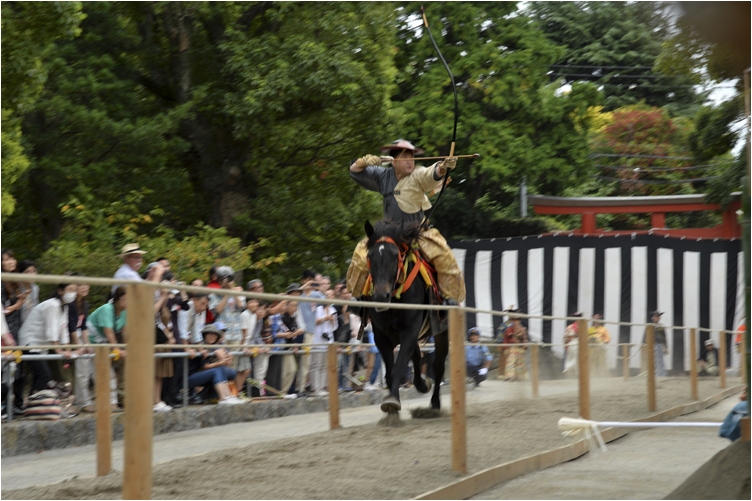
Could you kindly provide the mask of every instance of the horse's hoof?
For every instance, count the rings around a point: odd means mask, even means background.
[[[401,405],[400,401],[396,398],[392,396],[388,396],[382,401],[381,408],[382,411],[388,413],[395,413],[401,411]]]
[[[416,390],[422,393],[427,393],[431,391],[432,387],[432,379],[428,378],[421,374],[421,378],[424,384],[422,386],[426,387],[424,388],[426,389],[421,389],[421,385],[416,384]]]

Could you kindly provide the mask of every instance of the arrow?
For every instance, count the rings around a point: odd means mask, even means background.
[[[414,157],[414,161],[423,160],[434,160],[450,158],[479,158],[481,155],[477,153],[469,155],[456,155],[452,157],[448,156],[424,157]],[[385,161],[393,161],[395,158],[388,156],[381,156],[380,158]]]

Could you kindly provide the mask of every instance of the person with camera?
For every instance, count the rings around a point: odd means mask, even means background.
[[[20,327],[27,317],[24,311],[30,311],[27,304],[33,295],[33,287],[25,283],[3,281],[1,285],[3,310],[9,331],[6,337],[7,343],[18,344]],[[22,396],[24,385],[26,364],[21,363],[17,366],[13,385],[15,402],[14,414],[23,414],[24,408]],[[17,273],[21,272],[12,249],[2,249],[2,272]]]
[[[316,326],[313,341],[314,349],[319,350],[325,350],[326,346],[334,342],[334,333],[338,326],[337,312],[333,305],[318,305],[316,309]],[[328,395],[326,389],[326,365],[327,355],[325,351],[311,354],[311,383],[313,396],[324,396]],[[333,291],[329,290],[327,299],[332,299],[334,295]],[[336,391],[336,388],[330,388],[331,391]]]
[[[181,329],[185,327],[181,319],[181,313],[190,311],[190,298],[184,290],[171,289],[168,294],[168,298],[165,307],[169,311],[172,335],[175,340],[175,346],[170,351],[174,353],[179,353],[185,350],[177,345],[185,344],[185,337]],[[184,359],[179,357],[167,359],[172,363],[172,376],[163,378],[161,400],[174,409],[182,408],[182,401],[179,396],[183,385],[183,369]],[[166,258],[160,258],[155,261],[161,263],[166,269],[165,276],[169,278],[171,274],[169,262]],[[176,277],[172,276],[169,282],[178,285],[185,285],[183,281],[178,281]]]
[[[112,278],[141,281],[144,280],[157,282],[161,282],[165,271],[164,266],[160,263],[153,263],[147,268],[147,272],[143,277],[138,271],[141,267],[143,263],[143,257],[147,252],[140,249],[139,244],[127,244],[121,248],[121,252],[118,256],[123,260],[123,264],[118,268]],[[118,285],[111,286],[111,296],[114,292]],[[161,306],[161,304],[158,308],[155,304],[155,314]]]
[[[24,288],[28,288],[29,292],[23,304],[21,316],[21,322],[25,321],[32,309],[39,304],[39,286],[34,282],[24,283]],[[17,269],[18,273],[30,275],[36,275],[37,271],[34,262],[28,259],[25,259],[18,262]]]
[[[173,332],[175,327],[169,305],[170,298],[175,296],[169,288],[155,290],[155,344],[160,345],[175,345],[177,339]],[[155,358],[155,376],[153,400],[154,404],[153,411],[158,412],[164,412],[172,410],[172,406],[167,404],[162,398],[163,383],[174,376],[174,366],[172,358]],[[146,279],[153,268],[162,267],[163,273],[161,282],[168,288],[175,280],[172,273],[164,269],[162,263],[154,262],[149,264],[143,275]],[[155,352],[163,352],[169,350],[161,348],[155,348]]]
[[[230,351],[238,351],[243,341],[241,314],[245,308],[245,297],[217,293],[209,294],[210,301],[209,308],[214,313],[215,321],[222,322],[225,326],[224,341]],[[221,266],[216,269],[217,281],[223,290],[243,291],[242,287],[235,286],[235,272],[230,266]],[[244,387],[245,381],[251,369],[251,362],[249,356],[234,357],[233,368],[237,375],[235,382],[236,387],[240,389]]]
[[[305,330],[303,343],[310,345],[313,341],[316,329],[316,303],[302,301],[298,303],[298,314],[302,321],[302,326]],[[307,269],[302,273],[300,290],[301,288],[302,293],[300,297],[317,298],[324,299],[325,297],[318,291],[319,283],[315,280],[317,275],[313,270]],[[309,378],[311,363],[311,355],[303,355],[300,360],[299,369],[297,380],[298,388],[298,396],[307,396],[306,388]]]
[[[250,340],[250,344],[255,345],[262,345],[271,344],[271,326],[269,316],[269,304],[263,300],[258,300],[256,306],[254,315],[256,320],[253,323],[253,332]],[[265,382],[269,364],[269,348],[263,347],[257,349],[256,355],[252,360],[253,379],[260,382]],[[265,395],[265,391],[263,387],[259,386],[254,386],[256,392],[260,395]],[[253,351],[249,349],[245,352],[250,355]]]

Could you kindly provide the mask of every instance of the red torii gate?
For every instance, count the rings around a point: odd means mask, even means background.
[[[704,202],[705,194],[660,196],[610,197],[587,197],[577,198],[536,195],[528,195],[528,202],[533,206],[535,214],[581,214],[581,228],[558,233],[569,233],[575,235],[595,234],[600,235],[613,235],[629,233],[651,233],[692,238],[741,238],[742,234],[736,213],[741,207],[740,192],[732,193],[734,200],[724,211],[718,204],[709,204]],[[608,231],[596,228],[596,215],[605,213],[651,213],[651,230],[630,230]],[[692,228],[670,229],[665,227],[665,214],[669,212],[722,211],[723,223],[711,228]]]

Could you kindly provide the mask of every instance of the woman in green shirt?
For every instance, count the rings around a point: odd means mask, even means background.
[[[126,301],[126,286],[121,286],[116,289],[112,300],[98,308],[87,317],[87,325],[89,336],[89,342],[93,344],[106,344],[125,343],[127,339],[125,331],[127,302]],[[110,386],[111,392],[110,403],[113,411],[119,411],[117,395],[117,383],[118,379],[114,365],[111,369]],[[126,350],[120,349],[120,359],[126,356]],[[118,368],[118,372],[122,373],[122,364]]]

